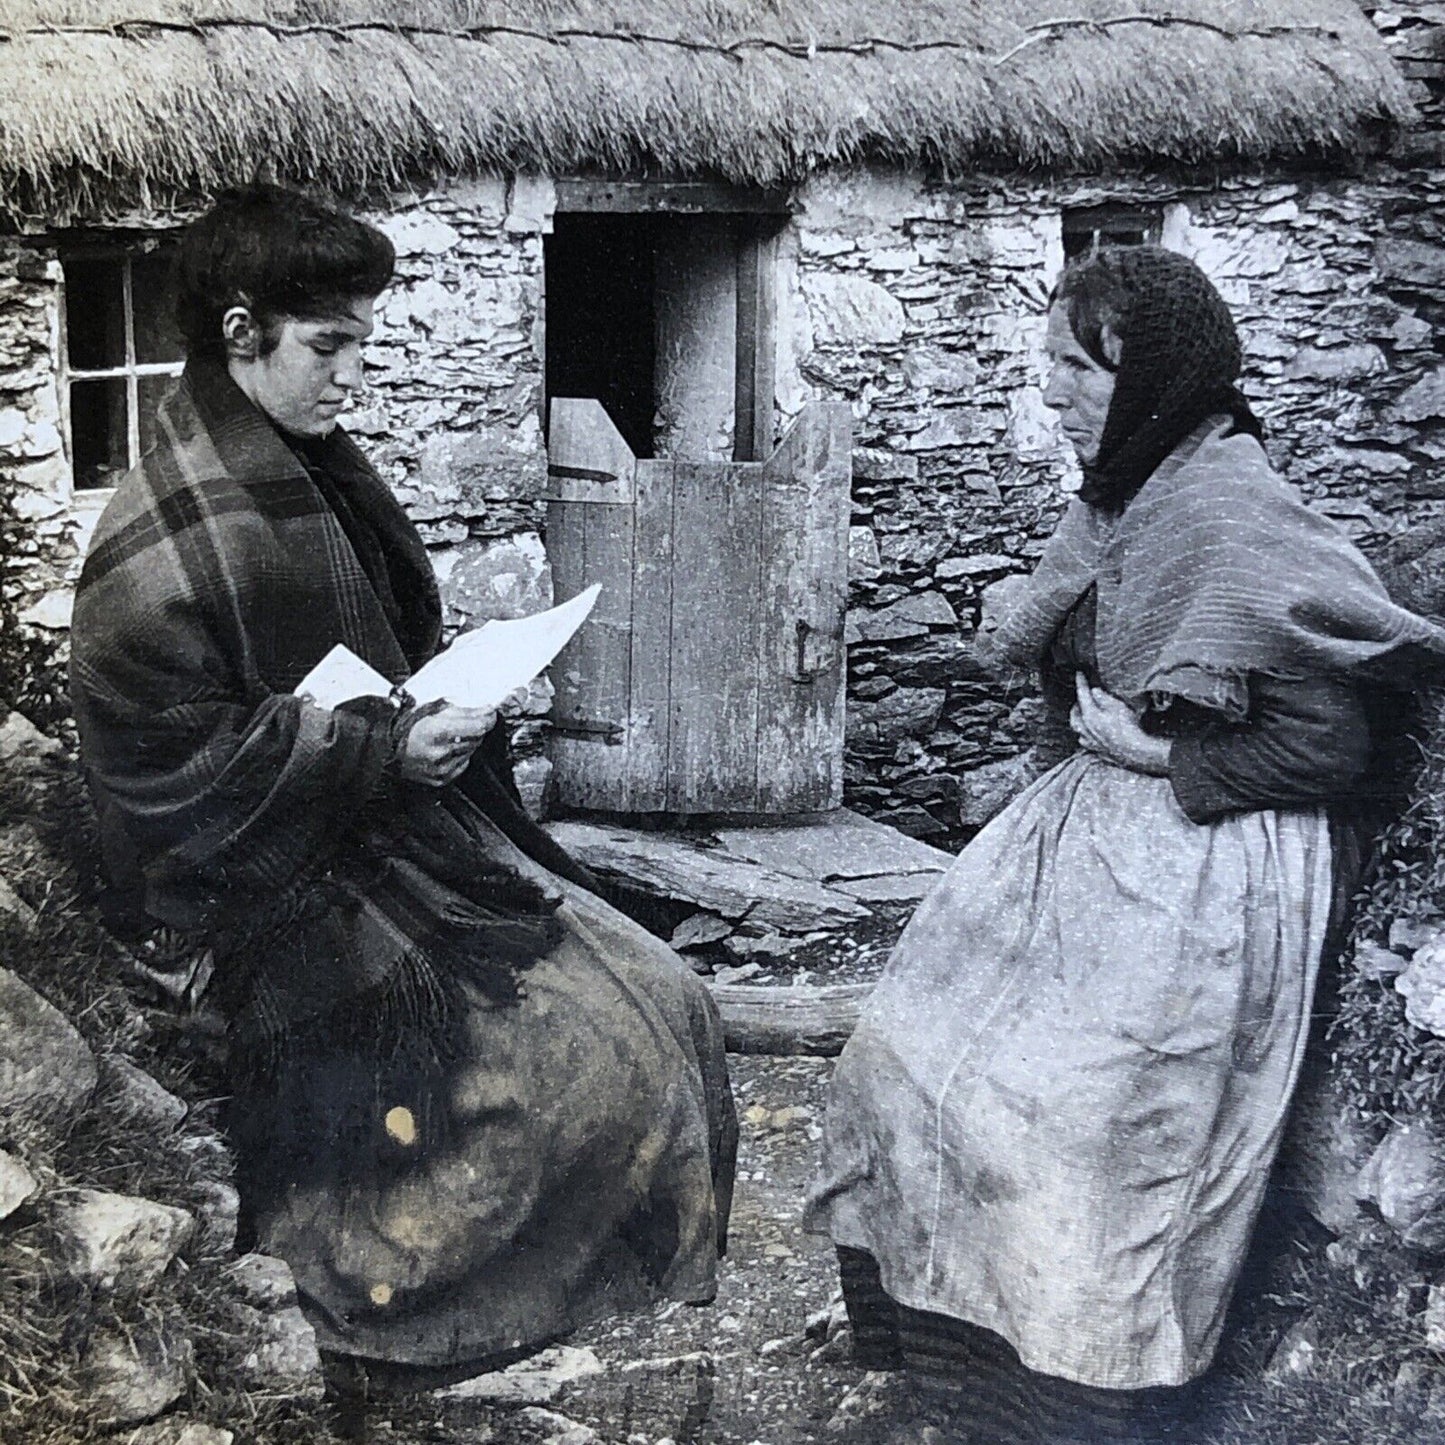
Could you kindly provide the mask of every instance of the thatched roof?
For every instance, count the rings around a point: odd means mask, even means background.
[[[1115,164],[1258,160],[1363,152],[1412,114],[1402,80],[1353,0],[580,0],[0,0],[0,203],[34,215],[64,215],[185,189],[206,192],[260,173],[317,181],[349,193],[409,178],[502,169],[640,171],[768,185],[820,166],[868,158],[927,165],[1091,169]]]

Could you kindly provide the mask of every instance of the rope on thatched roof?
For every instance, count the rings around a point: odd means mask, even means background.
[[[664,46],[697,53],[737,57],[749,50],[769,50],[805,60],[828,54],[865,56],[881,49],[906,54],[955,51],[978,55],[978,46],[943,38],[907,41],[873,35],[845,42],[793,41],[752,35],[725,42],[630,30],[563,27],[540,29],[502,23],[447,27],[377,21],[289,23],[251,18],[217,16],[187,20],[137,18],[105,24],[64,24],[17,27],[0,26],[0,44],[29,36],[100,36],[119,39],[169,32],[203,35],[210,30],[235,29],[264,31],[278,38],[320,35],[343,39],[357,32],[379,32],[405,39],[428,38],[480,41],[504,36],[560,44],[575,39]],[[1028,24],[1029,37],[992,60],[1000,66],[1034,44],[1056,38],[1072,28],[1101,32],[1123,25],[1189,28],[1211,32],[1229,40],[1279,38],[1304,34],[1332,40],[1341,39],[1340,30],[1314,22],[1231,28],[1196,17],[1138,12],[1106,18],[1064,17]]]
[[[1211,164],[1372,154],[1415,114],[1403,77],[1354,0],[674,0],[270,0],[0,0],[0,214],[72,224],[74,218],[206,194],[262,172],[356,196],[451,175],[508,172],[642,174],[772,188],[826,167],[872,163],[958,172],[990,165],[1026,169]]]
[[[1078,29],[1101,33],[1116,26],[1138,24],[1165,28],[1170,26],[1191,27],[1213,33],[1230,40],[1245,38],[1278,38],[1286,35],[1309,34],[1332,40],[1339,40],[1342,34],[1337,28],[1316,24],[1295,24],[1231,29],[1201,18],[1137,12],[1113,17],[1063,17],[1035,22],[1024,27],[1030,34],[1022,41],[994,58],[993,64],[1002,65],[1021,52],[1040,42],[1056,39],[1069,30]]]

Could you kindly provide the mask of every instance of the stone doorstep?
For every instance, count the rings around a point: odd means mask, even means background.
[[[842,809],[824,819],[798,824],[726,828],[716,834],[724,851],[787,874],[831,884],[844,880],[858,880],[945,872],[953,862],[952,855],[848,809]]]
[[[735,923],[742,920],[786,933],[838,932],[871,915],[870,903],[885,901],[918,902],[953,862],[951,855],[846,809],[830,816],[774,825],[724,828],[703,837],[647,831],[613,823],[562,821],[546,825],[553,838],[591,869],[650,895],[690,904]]]

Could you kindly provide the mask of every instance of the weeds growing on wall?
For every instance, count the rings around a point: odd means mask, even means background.
[[[63,661],[58,647],[47,635],[20,627],[13,591],[5,584],[5,572],[0,570],[0,703],[8,710],[18,710],[51,736],[62,736],[71,727]],[[31,526],[19,519],[10,495],[0,488],[0,566],[7,571],[34,546]]]
[[[1414,1027],[1405,1017],[1405,1001],[1394,987],[1394,979],[1351,964],[1348,954],[1341,975],[1337,1015],[1331,1034],[1336,1070],[1347,1096],[1364,1119],[1428,1116],[1445,1119],[1445,1041]],[[1365,893],[1358,901],[1352,941],[1387,943],[1392,923],[1445,917],[1445,693],[1433,693],[1424,701],[1413,741],[1414,767],[1405,810],[1380,836]]]

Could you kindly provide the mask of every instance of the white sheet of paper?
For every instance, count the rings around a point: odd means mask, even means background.
[[[514,620],[493,620],[456,638],[450,646],[426,664],[405,684],[407,691],[419,705],[443,698],[455,705],[472,708],[498,707],[513,691],[528,684],[548,666],[590,614],[602,587],[594,584],[569,601],[541,613]]]
[[[307,675],[296,689],[297,695],[307,696],[322,707],[331,708],[351,699],[364,696],[389,696],[392,685],[386,678],[342,644],[336,644]]]
[[[590,614],[602,587],[596,583],[571,600],[549,610],[520,619],[488,622],[457,637],[451,645],[426,664],[405,685],[406,691],[420,705],[442,698],[455,705],[472,708],[497,707],[516,689],[527,685],[547,667]],[[340,643],[317,664],[295,690],[327,708],[360,696],[389,696],[392,687],[386,678]]]

